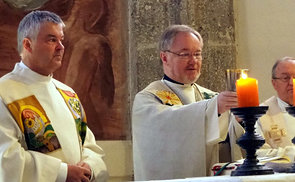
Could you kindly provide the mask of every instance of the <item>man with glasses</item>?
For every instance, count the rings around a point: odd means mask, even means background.
[[[295,77],[295,59],[291,57],[284,57],[284,58],[277,60],[272,69],[272,84],[277,93],[277,96],[273,96],[265,101],[261,105],[265,106],[269,106],[267,113],[260,118],[259,119],[256,124],[256,131],[260,134],[265,138],[265,144],[261,148],[257,150],[258,157],[280,157],[289,159],[291,162],[294,161],[295,153],[295,149],[291,141],[295,134],[295,118],[287,113],[285,108],[294,105],[293,100],[293,80]],[[235,152],[236,160],[242,157],[240,150],[231,150]],[[239,137],[243,133],[241,132],[232,138],[232,145],[236,145],[234,140]],[[235,130],[236,134],[239,129],[236,126]]]
[[[162,79],[152,83],[136,95],[133,106],[132,120],[133,140],[133,152],[135,180],[149,180],[176,179],[190,177],[205,176],[209,174],[209,170],[212,165],[218,161],[218,143],[224,140],[226,136],[228,127],[229,115],[227,111],[232,107],[237,107],[237,97],[235,92],[226,91],[218,94],[200,86],[195,83],[200,75],[202,60],[202,55],[203,41],[201,35],[193,29],[185,25],[172,25],[165,30],[161,37],[159,44],[160,53],[164,74]]]

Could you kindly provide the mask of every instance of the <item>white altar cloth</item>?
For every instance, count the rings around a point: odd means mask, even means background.
[[[148,181],[151,182],[295,182],[295,173],[274,173],[276,174],[268,175],[262,175],[242,176],[215,176],[203,177],[189,178],[184,179],[164,180],[158,180]]]

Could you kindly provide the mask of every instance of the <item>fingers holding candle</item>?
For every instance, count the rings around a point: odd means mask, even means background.
[[[220,93],[219,94],[217,97],[218,113],[219,114],[221,114],[228,110],[232,108],[238,107],[238,101],[236,92],[229,91],[225,91]]]

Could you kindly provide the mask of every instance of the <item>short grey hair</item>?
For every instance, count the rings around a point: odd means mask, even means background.
[[[159,45],[159,51],[165,51],[170,49],[174,40],[175,36],[180,32],[186,32],[194,34],[199,40],[201,44],[202,47],[203,45],[203,40],[201,36],[197,31],[190,27],[186,25],[172,25],[167,28],[166,29],[162,34],[160,38]]]
[[[272,68],[272,79],[275,79],[276,77],[276,69],[279,64],[280,63],[285,61],[294,60],[295,60],[295,58],[286,56],[287,57],[284,57],[280,59],[278,59],[275,63]]]
[[[17,37],[17,46],[19,54],[21,54],[23,49],[22,43],[25,37],[26,38],[30,38],[35,40],[38,34],[40,29],[40,25],[47,22],[52,22],[57,24],[61,24],[64,28],[65,26],[65,25],[61,18],[56,14],[52,12],[46,11],[40,11],[36,10],[38,11],[33,11],[28,14],[23,18],[19,24],[18,28]]]

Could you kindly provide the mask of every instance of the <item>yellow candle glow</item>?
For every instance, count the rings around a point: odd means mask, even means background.
[[[256,79],[252,78],[248,78],[246,74],[242,73],[242,74],[241,78],[236,81],[236,88],[238,100],[238,106],[241,107],[254,107],[259,106],[258,87],[258,82]]]

